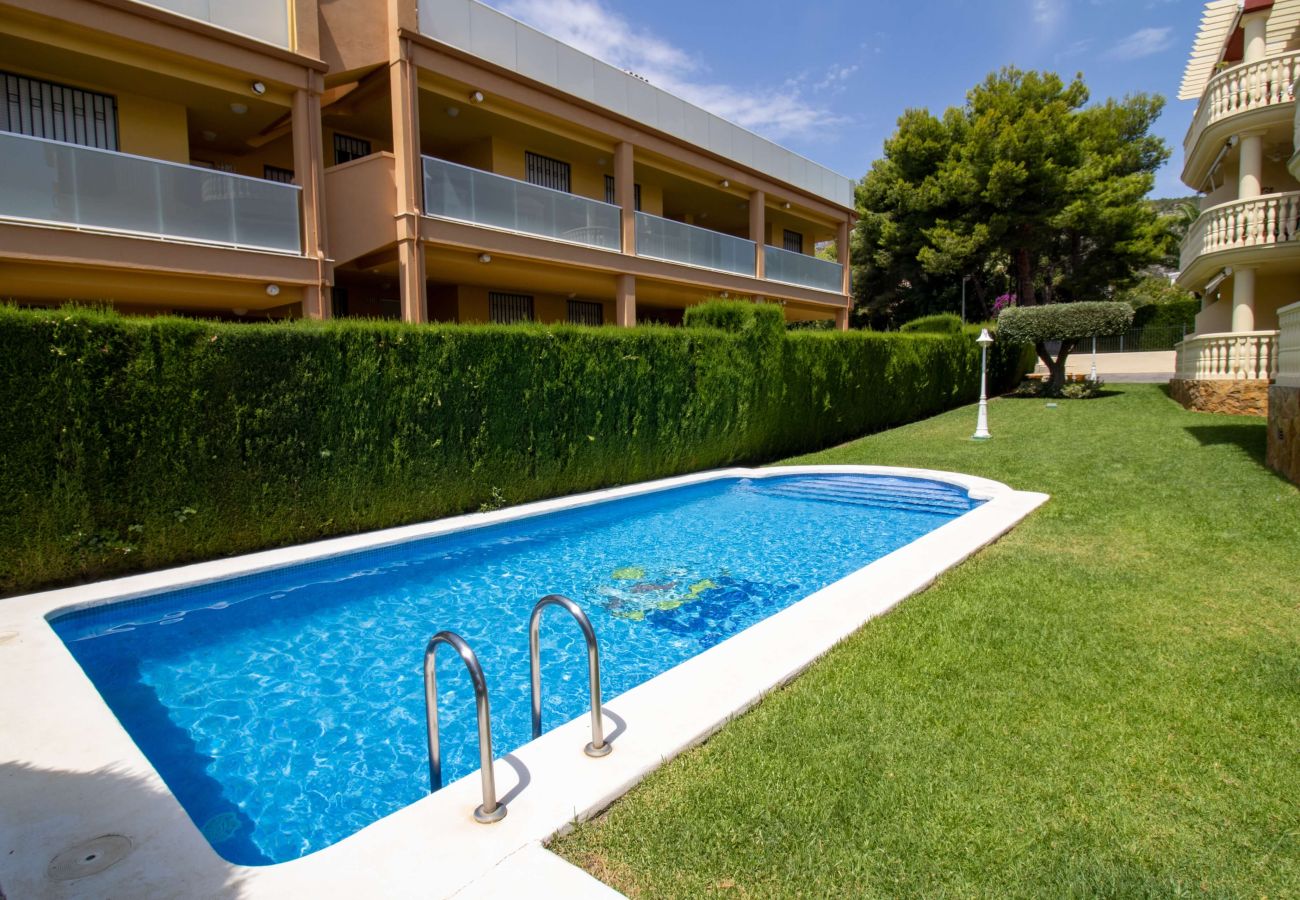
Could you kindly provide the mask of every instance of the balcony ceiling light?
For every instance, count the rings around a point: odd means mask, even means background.
[[[792,206],[792,204],[788,201],[783,203],[782,208],[786,210],[790,210]]]
[[[275,297],[279,295],[281,290],[278,284],[271,283],[266,285],[265,291],[268,296]]]
[[[210,130],[204,130],[201,135],[205,141],[210,142],[214,141],[217,137],[217,132]]]
[[[250,86],[253,94],[260,96],[265,94],[267,89],[265,84],[260,81],[253,81]]]
[[[232,102],[230,105],[231,112],[237,115],[243,115],[248,112],[248,108],[246,104],[238,102]]]
[[[485,264],[490,263],[492,258],[490,254],[486,253],[481,253],[478,257],[478,262]]]
[[[470,101],[477,104],[485,101],[485,95],[480,91],[476,90],[471,92],[469,96]]]
[[[730,183],[728,179],[724,179],[719,182],[721,187],[725,189],[730,187]]]

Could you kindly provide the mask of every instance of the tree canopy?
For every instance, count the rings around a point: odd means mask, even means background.
[[[1143,198],[1153,185],[1155,169],[1169,156],[1163,141],[1148,132],[1163,107],[1163,98],[1141,94],[1091,105],[1081,76],[1066,84],[1058,75],[1005,68],[970,91],[965,106],[949,108],[940,119],[924,109],[906,110],[880,158],[858,188],[860,220],[854,242],[856,303],[867,316],[879,322],[954,309],[964,278],[972,285],[970,303],[977,314],[989,314],[995,292],[1013,291],[1021,304],[1104,299],[1110,290],[1131,284],[1144,268],[1160,260],[1168,245],[1168,228]]]

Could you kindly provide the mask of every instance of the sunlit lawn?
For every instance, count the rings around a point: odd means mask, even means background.
[[[995,400],[991,405],[992,442],[971,442],[975,410],[966,408],[792,462],[899,464],[975,473],[1054,498],[1007,537],[854,636],[800,678],[698,748],[671,762],[597,820],[556,842],[554,849],[631,896],[737,896],[1300,896],[1300,491],[1263,467],[1264,421],[1184,412],[1158,386],[1132,385],[1092,401]]]

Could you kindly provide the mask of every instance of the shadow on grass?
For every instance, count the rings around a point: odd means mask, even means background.
[[[1195,438],[1203,447],[1230,445],[1235,445],[1246,453],[1261,466],[1265,466],[1267,425],[1263,420],[1237,424],[1201,425],[1186,426],[1185,430]]]
[[[1101,388],[1093,397],[1083,398],[1055,397],[1039,394],[1006,393],[995,399],[1019,401],[1076,402],[1084,402],[1092,400],[1105,399],[1124,395],[1123,391]]]

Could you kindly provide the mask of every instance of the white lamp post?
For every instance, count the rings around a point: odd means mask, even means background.
[[[973,439],[980,440],[987,439],[991,437],[988,427],[987,414],[986,374],[987,370],[987,350],[994,340],[986,328],[982,330],[976,342],[981,346],[981,388],[978,409],[977,424]]]
[[[1089,381],[1095,383],[1097,380],[1096,357],[1096,336],[1092,336],[1092,351],[1091,368],[1089,377]]]

